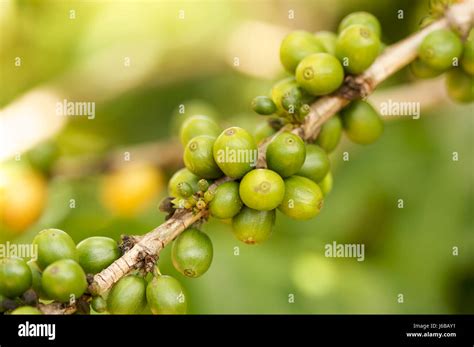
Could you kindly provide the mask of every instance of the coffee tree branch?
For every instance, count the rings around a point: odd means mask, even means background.
[[[423,38],[431,32],[450,25],[467,30],[472,24],[474,16],[474,0],[469,0],[462,3],[452,6],[448,11],[446,16],[430,25],[419,32],[387,48],[385,53],[380,56],[369,69],[362,74],[350,80],[346,81],[339,94],[323,98],[315,102],[311,107],[311,111],[302,127],[294,130],[305,139],[311,139],[323,123],[351,101],[341,95],[347,87],[354,88],[353,84],[355,83],[361,97],[365,97],[372,92],[375,87],[390,76],[414,60],[417,54],[417,49]],[[95,276],[92,286],[93,291],[97,293],[104,293],[123,276],[132,270],[140,260],[139,254],[143,253],[154,256],[180,233],[195,222],[204,217],[203,211],[197,214],[178,210],[169,220],[149,233],[128,252],[109,267]],[[261,144],[258,151],[263,153],[262,148],[266,144]]]
[[[194,223],[206,216],[207,212],[203,211],[196,213],[185,210],[177,210],[170,219],[142,237],[138,243],[134,246],[120,258],[101,272],[94,276],[94,280],[90,287],[90,291],[95,294],[100,294],[105,292],[112,287],[113,284],[133,269],[150,266],[149,264],[153,265],[155,258],[164,247],[169,243],[181,232]]]
[[[322,124],[348,104],[351,100],[366,97],[382,82],[415,59],[417,55],[417,49],[424,37],[436,30],[450,26],[460,31],[464,37],[474,21],[474,0],[467,0],[449,8],[444,17],[411,36],[387,48],[383,54],[361,75],[347,77],[342,87],[332,95],[321,98],[311,105],[311,111],[301,126],[291,130],[306,140],[311,140],[316,137]],[[192,224],[206,218],[208,211],[202,210],[197,213],[190,211],[178,209],[167,221],[139,239],[137,243],[119,259],[94,277],[89,287],[92,294],[102,294],[106,292],[122,277],[137,268],[147,267],[147,262],[153,263],[157,258],[160,251],[178,235]],[[259,165],[264,165],[265,155],[265,149],[270,139],[266,139],[259,146]],[[219,184],[221,180],[214,184]]]

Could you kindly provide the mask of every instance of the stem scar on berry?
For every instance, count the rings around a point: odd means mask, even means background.
[[[189,147],[191,151],[194,151],[198,149],[198,145],[196,141],[195,143],[194,141],[190,143]]]
[[[226,130],[225,133],[227,136],[230,136],[234,134],[235,133],[235,129],[231,128],[230,128]]]
[[[360,31],[360,35],[365,38],[369,38],[370,37],[370,33],[369,29],[365,28],[361,28]]]
[[[305,78],[305,79],[309,80],[313,78],[314,76],[314,72],[312,68],[310,67],[309,67],[305,69],[303,73]]]
[[[256,188],[255,191],[258,192],[266,193],[267,192],[270,190],[271,184],[269,182],[263,181],[265,182],[261,182]]]

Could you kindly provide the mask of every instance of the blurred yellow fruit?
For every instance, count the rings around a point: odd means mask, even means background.
[[[105,176],[103,179],[101,197],[104,205],[111,211],[119,215],[128,217],[133,216],[141,212],[147,208],[164,186],[164,179],[161,171],[148,164],[131,164],[121,168],[114,172]]]
[[[31,169],[23,167],[15,167],[0,171],[0,223],[15,233],[18,234],[25,230],[39,218],[45,206],[47,195],[47,183],[45,178],[39,173]]]

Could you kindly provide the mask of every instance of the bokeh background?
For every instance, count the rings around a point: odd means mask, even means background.
[[[278,49],[282,37],[291,30],[336,30],[340,19],[356,9],[374,13],[382,23],[384,43],[391,44],[414,32],[428,9],[428,0],[206,1],[72,1],[0,0],[0,161],[0,191],[3,200],[0,242],[28,243],[42,228],[55,227],[67,231],[76,242],[93,235],[109,236],[118,240],[121,234],[143,234],[165,220],[157,208],[160,199],[166,196],[166,181],[181,164],[175,137],[180,105],[185,105],[185,114],[204,113],[217,117],[223,126],[236,125],[252,130],[263,120],[250,111],[252,97],[268,93],[273,83],[285,75],[279,64]],[[407,68],[385,82],[372,98],[375,106],[393,94],[423,100],[421,118],[387,120],[384,136],[372,146],[357,146],[344,139],[331,158],[334,186],[319,217],[307,222],[292,221],[279,213],[272,239],[259,246],[248,246],[235,240],[228,224],[212,221],[203,227],[213,240],[215,256],[211,269],[200,279],[188,280],[176,272],[171,265],[169,247],[160,255],[161,272],[176,276],[186,287],[192,313],[474,313],[473,104],[460,106],[449,102],[442,93],[442,79],[417,87]],[[324,257],[325,243],[365,243],[365,261]],[[62,100],[95,102],[95,118],[56,116],[54,105]],[[130,152],[132,160],[127,164],[120,160],[124,152]],[[342,152],[350,153],[350,161],[343,161]],[[404,200],[404,208],[398,208],[399,198]],[[458,160],[453,162],[453,152],[458,152]],[[453,255],[453,247],[458,247],[459,255]],[[399,294],[403,294],[404,302],[399,304]],[[397,17],[402,9],[403,19]]]

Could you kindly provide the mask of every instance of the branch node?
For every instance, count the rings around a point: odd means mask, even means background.
[[[37,294],[33,289],[29,289],[23,294],[21,298],[23,301],[25,305],[34,306],[35,306],[38,304],[39,300],[39,298]]]
[[[90,306],[89,302],[90,296],[87,296],[85,295],[81,297],[76,301],[76,312],[80,314],[90,314]]]
[[[356,76],[348,75],[345,80],[343,85],[338,92],[338,95],[346,99],[351,100],[363,99],[370,95],[373,89],[373,85],[372,81],[368,78],[366,78],[362,75]]]
[[[172,202],[173,198],[174,197],[166,197],[160,202],[159,206],[159,210],[162,212],[167,213],[167,215],[164,220],[168,220],[174,214],[176,210],[174,207]]]
[[[94,282],[94,275],[92,274],[87,274],[86,277],[87,282],[89,286],[93,284]]]
[[[273,130],[278,131],[284,126],[283,120],[280,118],[273,118],[269,120],[268,123]]]
[[[157,261],[159,257],[157,254],[153,255],[149,254],[146,254],[144,260],[144,271],[147,273],[152,272]],[[162,246],[164,249],[164,243],[162,242],[163,245]]]
[[[139,236],[122,235],[121,238],[121,242],[119,247],[123,255],[124,254],[126,253],[131,249],[143,238]]]
[[[91,293],[93,295],[98,295],[100,292],[100,288],[99,284],[95,281],[93,279],[93,282],[89,284],[88,289],[89,293]]]
[[[77,310],[77,306],[78,305],[74,304],[71,305],[58,302],[51,302],[53,303],[45,304],[41,304],[43,303],[38,304],[38,308],[43,314],[50,315],[67,315],[75,313]]]

